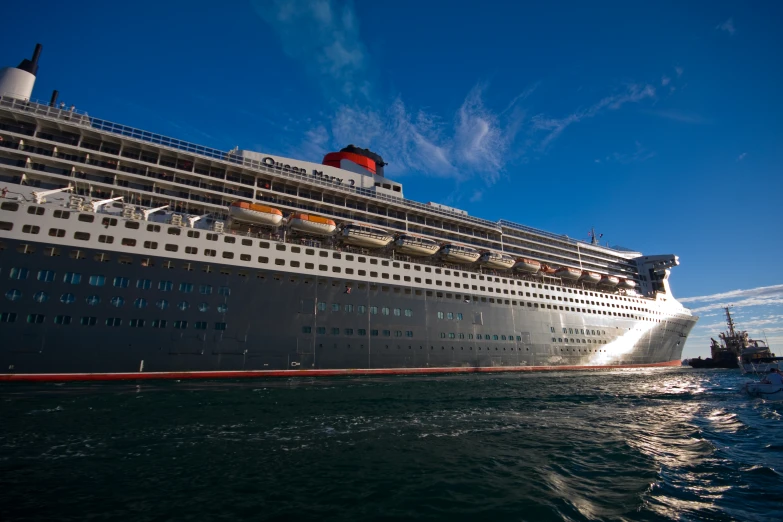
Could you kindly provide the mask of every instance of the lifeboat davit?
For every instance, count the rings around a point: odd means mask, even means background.
[[[593,272],[585,271],[581,275],[580,280],[586,283],[596,284],[596,283],[600,282],[601,278],[601,274]]]
[[[488,267],[504,270],[510,269],[515,265],[515,259],[508,255],[495,252],[488,251],[481,254],[480,259],[480,263]]]
[[[514,269],[527,273],[531,274],[535,274],[540,270],[542,265],[539,261],[532,260],[524,258],[520,258],[515,262]]]
[[[380,248],[385,247],[391,243],[393,239],[392,235],[384,230],[365,225],[354,224],[350,224],[342,227],[341,239],[344,243],[371,248]]]
[[[620,282],[620,286],[627,289],[632,289],[636,287],[636,283],[634,280],[626,279],[622,279]]]
[[[453,244],[447,244],[440,248],[440,253],[443,259],[450,262],[464,264],[470,264],[475,262],[479,259],[480,254],[476,249],[465,246]]]
[[[555,276],[565,280],[578,280],[582,274],[582,270],[576,268],[568,267],[561,267],[555,271]]]
[[[394,249],[399,253],[415,256],[431,256],[437,253],[439,246],[434,240],[407,234],[398,235],[394,243]]]
[[[299,213],[294,213],[289,219],[289,227],[293,230],[301,233],[313,235],[324,236],[330,235],[336,230],[336,225],[334,221],[324,217]]]
[[[620,280],[618,277],[609,275],[603,275],[600,282],[601,285],[604,286],[614,287],[618,285]]]
[[[234,220],[256,225],[270,226],[275,227],[279,226],[283,218],[283,213],[278,209],[264,205],[239,201],[231,202],[229,209],[229,216]]]

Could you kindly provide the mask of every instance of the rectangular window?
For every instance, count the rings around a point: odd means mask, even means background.
[[[97,317],[91,317],[83,316],[82,318],[81,316],[80,324],[84,326],[95,326],[97,321]]]
[[[113,286],[116,287],[123,288],[127,288],[129,285],[129,278],[121,277],[115,277],[113,281]]]
[[[316,332],[318,334],[325,334],[326,332],[326,328],[324,327],[317,327]]]
[[[331,334],[334,335],[339,335],[340,331],[340,329],[338,328],[332,328],[331,330]]]
[[[303,326],[302,329],[302,333],[306,334],[310,334],[311,332],[311,327],[309,326]]]
[[[79,240],[87,241],[91,238],[89,233],[81,232],[75,232],[74,235],[74,239]]]
[[[185,248],[185,253],[194,255],[198,253],[198,249],[197,247],[187,246]]]
[[[16,321],[17,314],[13,312],[3,312],[0,316],[0,322],[5,323],[12,323]]]
[[[195,324],[195,329],[200,330],[206,330],[207,328],[207,322],[205,321],[196,321]]]
[[[406,337],[413,337],[413,332],[411,331],[406,331],[405,333]]]
[[[147,231],[154,232],[160,232],[161,228],[159,225],[152,224],[148,224],[147,227]]]
[[[114,240],[114,237],[112,236],[103,235],[99,235],[98,241],[101,243],[112,244]]]
[[[357,331],[359,336],[366,336],[367,334],[367,333],[366,329],[358,329]]]
[[[120,318],[107,318],[105,322],[106,326],[116,327],[120,326],[122,323],[122,319]]]
[[[92,286],[104,286],[105,282],[105,276],[101,275],[94,275],[89,277],[88,284]]]
[[[178,245],[174,244],[166,244],[164,248],[165,248],[166,251],[175,252],[179,251],[178,250]]]
[[[29,225],[23,225],[22,232],[24,233],[37,234],[41,231],[39,226]]]
[[[225,286],[221,286],[218,290],[218,294],[224,296],[230,296],[230,288]]]
[[[379,330],[374,329],[372,330],[371,331],[371,336],[378,336],[379,334]]]
[[[194,285],[191,283],[186,283],[184,282],[179,284],[179,291],[185,293],[191,293],[193,290]]]
[[[186,329],[187,327],[188,321],[184,320],[176,320],[178,321],[174,321],[174,328],[179,329]]]
[[[144,248],[151,249],[156,249],[158,248],[158,244],[157,242],[149,241],[145,241],[143,244]]]
[[[215,251],[217,250],[209,249],[205,249],[204,251],[204,255],[210,257],[216,257],[217,252]]]
[[[61,238],[65,236],[66,231],[64,229],[50,228],[49,231],[49,236]]]
[[[138,281],[137,279],[137,283],[136,287],[140,289],[150,289],[151,287],[151,281],[147,279],[139,279]]]
[[[70,325],[71,323],[71,318],[70,316],[60,315],[56,315],[54,319],[54,323],[60,325]]]
[[[234,258],[234,254],[233,252],[229,252],[225,251],[222,253],[222,257],[226,259],[232,259]]]
[[[383,330],[383,336],[386,337],[390,337],[391,335],[391,331],[389,330]]]
[[[407,317],[411,317],[412,315],[412,310],[410,309],[405,309],[404,314]]]
[[[166,320],[156,319],[152,321],[152,327],[155,328],[166,328],[167,322]]]
[[[173,235],[177,235],[177,236],[181,234],[181,230],[179,228],[175,227],[169,227],[168,230],[168,234]]]
[[[350,328],[346,328],[345,331],[345,335],[352,335],[354,334],[354,330]]]
[[[220,331],[225,331],[227,328],[227,323],[225,322],[216,322],[215,325],[214,329]]]
[[[463,319],[463,314],[461,313],[456,313],[456,320],[458,321],[462,321]]]
[[[48,270],[40,270],[38,273],[37,277],[38,281],[49,282],[55,281],[54,280],[56,275],[54,271]]]
[[[129,326],[135,328],[139,328],[144,327],[145,323],[145,319],[131,319],[129,322]]]
[[[107,227],[110,226],[116,226],[117,224],[117,219],[113,218],[105,217],[102,220],[102,225]]]

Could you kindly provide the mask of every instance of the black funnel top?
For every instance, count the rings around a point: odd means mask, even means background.
[[[24,59],[17,68],[25,71],[30,73],[35,76],[38,70],[38,62],[42,48],[42,46],[39,42],[36,46],[31,60]]]
[[[372,160],[376,163],[376,174],[380,176],[384,175],[383,167],[387,165],[383,160],[381,156],[373,152],[368,149],[357,147],[351,144],[346,147],[339,152],[347,152],[357,154],[368,158]]]

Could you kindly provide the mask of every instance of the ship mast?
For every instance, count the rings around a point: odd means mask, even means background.
[[[727,323],[729,327],[729,333],[731,337],[735,336],[735,333],[734,324],[730,313],[728,305],[725,309],[727,319]]]

